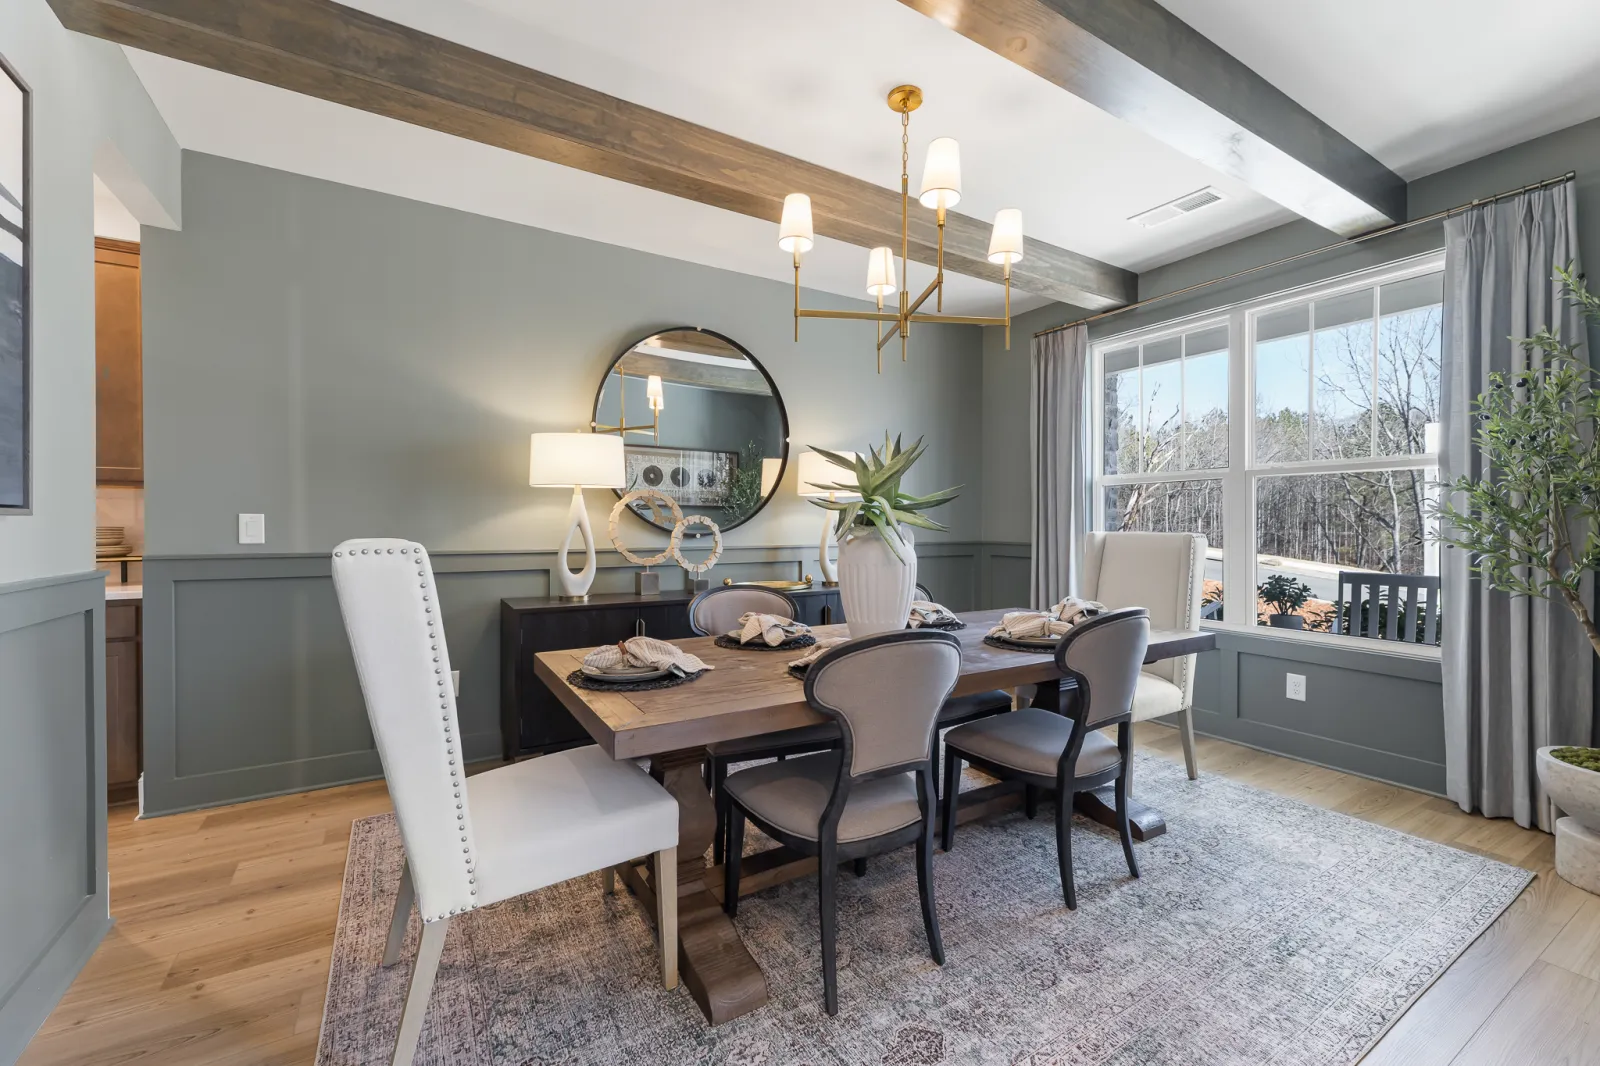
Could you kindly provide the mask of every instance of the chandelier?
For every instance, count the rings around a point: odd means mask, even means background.
[[[792,193],[785,197],[780,224],[779,247],[793,256],[795,284],[795,338],[798,342],[800,318],[853,319],[876,321],[878,373],[882,371],[882,348],[899,335],[902,361],[906,361],[910,326],[913,322],[1005,326],[1007,349],[1010,345],[1010,267],[1023,258],[1023,235],[1021,210],[1013,208],[1001,209],[995,217],[987,255],[989,262],[1002,266],[1005,289],[1005,317],[956,316],[942,314],[944,231],[947,211],[959,202],[961,191],[958,143],[952,138],[940,137],[930,143],[917,203],[936,212],[938,244],[936,276],[914,300],[907,289],[897,287],[893,248],[882,246],[869,250],[866,291],[877,299],[877,312],[803,309],[800,305],[800,274],[802,255],[815,246],[810,197],[803,193]],[[922,91],[914,85],[900,85],[887,94],[888,107],[901,115],[902,138],[900,275],[909,282],[907,273],[910,207],[908,160],[909,114],[922,104]],[[884,311],[885,298],[899,293],[898,310]],[[921,306],[934,296],[936,313],[920,312]]]

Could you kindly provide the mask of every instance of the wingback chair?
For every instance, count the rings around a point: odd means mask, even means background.
[[[591,745],[467,776],[437,589],[427,553],[421,545],[404,540],[374,539],[345,541],[332,554],[333,579],[373,733],[403,841],[404,865],[383,961],[388,966],[399,959],[413,902],[422,920],[420,945],[392,1059],[393,1066],[408,1066],[414,1054],[451,919],[490,904],[647,855],[654,855],[662,979],[668,989],[677,985],[676,800],[632,762],[613,760]]]
[[[937,920],[931,864],[935,807],[932,761],[939,713],[960,675],[961,643],[947,632],[916,630],[862,637],[829,650],[807,672],[804,690],[809,705],[835,720],[841,732],[841,748],[737,771],[728,777],[722,799],[727,821],[724,910],[733,917],[738,909],[744,824],[747,818],[780,844],[818,858],[819,902],[825,1010],[837,1014],[836,943],[836,883],[839,862],[885,853],[915,842],[923,921],[932,959],[942,966],[944,957]]]
[[[1203,535],[1189,533],[1093,532],[1085,537],[1084,570],[1079,596],[1105,604],[1107,608],[1143,607],[1148,611],[1152,630],[1199,629],[1207,541]],[[1188,778],[1197,778],[1192,706],[1197,655],[1191,654],[1144,666],[1133,701],[1132,718],[1134,722],[1177,715]]]

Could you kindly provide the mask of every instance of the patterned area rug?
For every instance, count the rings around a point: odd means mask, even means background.
[[[1169,818],[1169,834],[1137,846],[1143,878],[1129,879],[1115,835],[1079,817],[1074,827],[1079,909],[1062,906],[1049,808],[1031,823],[1018,814],[960,828],[953,852],[935,856],[935,878],[947,963],[940,969],[926,956],[911,849],[872,860],[865,878],[840,873],[839,1016],[823,1013],[815,883],[801,880],[745,898],[737,925],[769,980],[771,1003],[731,1024],[709,1029],[687,992],[660,989],[651,930],[630,896],[602,897],[598,874],[478,911],[452,924],[416,1062],[430,1066],[534,1066],[538,1064],[729,1064],[733,1066],[836,1066],[840,1064],[1050,1066],[1330,1066],[1353,1063],[1531,881],[1524,870],[1212,776],[1190,783],[1172,763],[1139,755],[1139,795]],[[405,962],[385,971],[379,965],[402,858],[396,823],[387,815],[360,820],[353,830],[318,1057],[319,1066],[369,1066],[388,1062],[419,934],[413,914]]]

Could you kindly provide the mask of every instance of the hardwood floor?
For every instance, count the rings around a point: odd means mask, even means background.
[[[351,821],[390,808],[382,783],[370,783],[139,822],[126,807],[112,812],[110,830],[113,930],[21,1059],[23,1066],[159,1063],[163,1066],[304,1066],[314,1061]],[[1404,1015],[1363,1063],[1408,1066],[1600,1066],[1600,900],[1562,881],[1552,873],[1553,841],[1550,836],[1463,814],[1448,801],[1202,737],[1199,748],[1202,773],[1220,774],[1281,794],[1524,866],[1539,873],[1534,885]],[[1181,764],[1176,730],[1145,724],[1137,731],[1141,748]]]

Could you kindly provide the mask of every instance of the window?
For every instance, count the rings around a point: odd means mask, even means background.
[[[1206,617],[1322,632],[1363,633],[1370,610],[1421,618],[1419,596],[1437,610],[1438,562],[1427,515],[1435,491],[1442,315],[1442,258],[1434,255],[1330,285],[1242,305],[1177,324],[1098,342],[1092,347],[1096,388],[1097,529],[1204,532],[1210,546],[1205,576]],[[1259,584],[1278,575],[1308,587],[1308,604],[1283,618],[1256,595]],[[1371,575],[1405,575],[1389,585]]]

